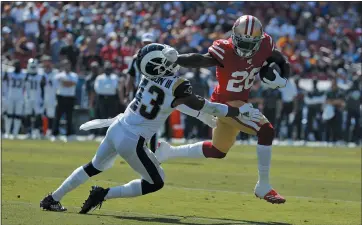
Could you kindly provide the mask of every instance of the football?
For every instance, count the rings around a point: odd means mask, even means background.
[[[274,81],[275,79],[275,73],[274,75],[273,70],[276,70],[282,77],[281,71],[281,67],[280,69],[279,65],[274,62],[273,62],[271,63],[270,63],[266,66],[262,67],[262,68],[259,73],[260,78],[262,81],[264,77],[265,78],[271,81]]]

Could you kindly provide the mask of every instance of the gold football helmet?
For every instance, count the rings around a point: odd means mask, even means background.
[[[262,25],[260,21],[256,17],[249,15],[244,15],[237,19],[233,26],[231,36],[232,40],[236,53],[241,57],[250,58],[259,50],[261,42],[264,37],[264,33]]]

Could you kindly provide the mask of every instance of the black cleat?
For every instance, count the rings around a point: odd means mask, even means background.
[[[42,208],[44,210],[51,211],[62,212],[67,210],[67,209],[63,207],[59,201],[55,201],[50,193],[44,199],[40,201],[40,208]]]
[[[83,214],[85,214],[89,212],[90,210],[95,209],[99,206],[99,210],[101,208],[102,204],[105,200],[106,199],[104,199],[107,194],[109,190],[109,188],[105,189],[101,187],[97,186],[92,186],[88,199],[84,202],[80,212],[78,213]]]

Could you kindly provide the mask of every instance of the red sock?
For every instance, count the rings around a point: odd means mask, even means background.
[[[202,147],[203,153],[206,158],[224,158],[226,155],[227,154],[222,152],[212,145],[212,142],[208,141],[204,141],[206,142],[203,142],[203,146]]]

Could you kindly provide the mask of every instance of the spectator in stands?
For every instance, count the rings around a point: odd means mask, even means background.
[[[55,141],[56,136],[58,136],[59,132],[59,126],[61,117],[64,113],[67,121],[67,131],[65,141],[67,141],[73,133],[73,129],[72,118],[74,108],[76,91],[76,86],[78,79],[78,75],[71,71],[71,66],[69,60],[65,59],[62,61],[61,68],[64,70],[57,74],[56,75],[56,79],[58,84],[57,87],[57,103],[55,117],[52,131],[54,135],[51,137],[51,141]]]
[[[21,65],[21,68],[26,68],[27,63],[28,59],[32,58],[36,56],[36,47],[34,43],[29,40],[28,39],[25,35],[23,30],[21,30],[20,33],[21,33],[20,38],[18,38],[15,44],[15,58],[19,60]]]
[[[304,101],[305,91],[304,89],[300,87],[300,79],[296,79],[295,82],[295,83],[297,90],[297,94],[295,98],[294,97],[293,115],[294,113],[293,128],[292,130],[296,129],[296,140],[302,140],[302,127],[303,111],[304,105],[305,107]]]
[[[122,94],[122,90],[119,90],[119,79],[117,75],[113,73],[112,64],[106,60],[104,67],[104,73],[96,77],[94,84],[94,88],[96,95],[96,109],[99,113],[99,119],[106,119],[111,118],[117,115],[118,113],[117,111],[118,107],[115,107],[119,104],[117,96],[118,93]],[[107,128],[105,128],[100,134],[105,135]],[[120,96],[120,99],[123,100],[123,96]]]
[[[117,71],[121,71],[123,63],[123,56],[121,50],[120,42],[118,40],[117,34],[113,32],[113,34],[109,38],[107,42],[107,45],[103,47],[100,53],[100,55],[103,61],[109,61],[112,65],[113,69]]]
[[[293,128],[292,126],[294,118],[292,117],[296,116],[292,113],[294,108],[294,102],[297,95],[297,90],[296,86],[294,82],[290,77],[286,86],[286,87],[279,89],[281,93],[282,101],[282,106],[281,115],[278,121],[277,132],[277,136],[279,136],[280,128],[282,124],[283,121],[286,126],[288,131],[287,133],[287,137],[290,141],[292,137]]]
[[[331,90],[327,92],[326,96],[327,96],[326,104],[329,105],[332,112],[332,117],[327,119],[326,122],[326,139],[329,143],[331,141],[335,143],[340,140],[342,139],[342,110],[345,104],[344,99],[344,95],[342,91],[338,88],[337,84],[337,80],[334,78],[332,81],[332,85]],[[325,112],[327,107],[325,107]]]
[[[5,25],[2,29],[2,33],[1,46],[3,54],[11,54],[14,50],[14,45],[12,33],[10,28],[6,26]]]
[[[15,22],[16,25],[18,26],[22,26],[22,25],[24,18],[25,4],[25,2],[16,2],[15,5],[16,6],[11,9],[11,16]]]
[[[69,61],[71,65],[71,70],[74,72],[78,71],[77,70],[76,65],[77,67],[78,57],[80,53],[79,49],[75,46],[73,40],[73,36],[70,34],[69,33],[66,37],[66,45],[61,48],[60,53],[62,55],[66,57]]]
[[[314,78],[313,83],[313,89],[307,93],[306,94],[304,98],[304,101],[308,109],[307,120],[307,126],[305,132],[304,138],[307,140],[311,141],[312,140],[316,140],[320,141],[322,140],[321,133],[322,132],[321,127],[321,115],[322,105],[323,105],[325,101],[325,97],[324,93],[318,90],[318,80]]]
[[[34,3],[28,3],[28,7],[25,10],[23,14],[24,30],[27,37],[33,42],[37,44],[37,39],[39,35],[40,30],[39,27],[39,19],[40,21],[39,11],[34,7]]]
[[[88,97],[88,101],[89,115],[91,119],[96,119],[94,118],[98,117],[99,113],[97,113],[95,108],[96,104],[96,94],[94,89],[94,85],[96,78],[100,73],[99,68],[99,64],[96,62],[92,62],[90,66],[91,68],[91,72],[86,78],[85,86]]]
[[[263,90],[262,94],[263,100],[263,113],[265,116],[273,126],[277,126],[277,119],[279,119],[282,106],[282,102],[281,99],[282,99],[280,91],[276,89],[276,90],[268,88],[264,90]]]
[[[133,98],[135,90],[136,90],[139,84],[141,77],[141,75],[136,64],[136,60],[137,54],[135,54],[129,64],[128,68],[126,86],[126,94],[129,95],[128,98],[129,99]],[[151,33],[146,33],[142,35],[142,40],[141,38],[142,43],[142,47],[148,44],[152,43],[156,41],[154,35]]]
[[[353,82],[353,84],[351,88],[347,91],[346,96],[346,101],[347,117],[345,135],[345,141],[347,142],[351,141],[357,144],[359,144],[359,143],[361,139],[360,120],[360,116],[362,97],[362,87],[360,78],[356,77]],[[352,138],[351,135],[350,131],[351,123],[352,119],[354,119],[354,127],[352,133]]]

